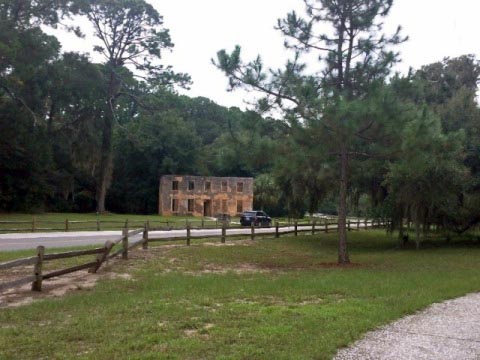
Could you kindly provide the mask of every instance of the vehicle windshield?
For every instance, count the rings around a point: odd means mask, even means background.
[[[244,212],[244,214],[242,215],[249,216],[255,216],[256,214],[256,212],[252,211],[247,211],[249,212]]]

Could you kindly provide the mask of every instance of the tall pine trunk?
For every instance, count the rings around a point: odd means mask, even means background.
[[[343,143],[341,147],[340,162],[340,179],[339,200],[338,223],[339,238],[338,257],[338,263],[342,265],[349,264],[350,262],[348,254],[347,243],[347,231],[346,227],[347,205],[347,192],[348,170],[348,156],[346,147]]]
[[[114,109],[116,98],[120,88],[120,83],[113,71],[111,71],[110,75],[106,106],[104,118],[102,139],[100,165],[99,174],[97,180],[96,190],[97,212],[102,213],[106,212],[105,201],[111,182],[113,171],[113,130],[115,118]]]
[[[113,119],[108,113],[112,111],[107,110],[104,121],[104,126],[102,140],[100,166],[100,171],[97,182],[96,198],[97,202],[97,212],[102,213],[106,212],[105,203],[106,196],[111,182],[111,180],[113,169],[113,152],[112,145],[113,123]]]

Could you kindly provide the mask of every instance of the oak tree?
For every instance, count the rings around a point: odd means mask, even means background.
[[[159,63],[163,52],[170,50],[173,46],[168,29],[163,27],[163,18],[154,7],[143,0],[94,0],[80,3],[80,13],[85,15],[93,26],[95,36],[101,43],[93,49],[104,57],[106,70],[105,79],[105,108],[103,116],[102,143],[101,148],[99,172],[97,176],[97,211],[101,212],[105,211],[105,199],[111,180],[113,169],[113,132],[116,121],[116,107],[120,96],[134,96],[129,90],[129,84],[122,75],[127,67],[133,72],[134,76],[148,82],[151,88],[170,88],[176,83],[187,85],[190,79],[187,75],[174,73],[172,68]]]

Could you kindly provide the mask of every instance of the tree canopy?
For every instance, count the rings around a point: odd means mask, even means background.
[[[339,263],[349,264],[346,236],[347,196],[349,161],[352,157],[365,154],[365,147],[382,127],[383,98],[382,85],[391,68],[397,60],[397,54],[389,48],[406,40],[400,36],[400,27],[391,37],[382,33],[383,20],[388,14],[392,5],[392,0],[349,0],[341,1],[319,0],[314,1],[304,0],[306,14],[302,16],[293,11],[283,19],[278,20],[277,28],[285,38],[285,48],[293,51],[293,57],[282,70],[265,70],[260,56],[248,63],[242,63],[239,45],[230,55],[224,50],[218,51],[216,64],[228,76],[230,88],[244,87],[262,92],[265,96],[258,104],[258,109],[278,108],[283,111],[285,119],[296,127],[306,130],[305,135],[310,141],[307,146],[337,157],[339,177]],[[318,59],[315,65],[305,63],[301,56],[313,55]]]

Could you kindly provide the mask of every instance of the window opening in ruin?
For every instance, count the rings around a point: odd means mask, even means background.
[[[221,186],[221,191],[223,192],[227,192],[227,183],[226,181],[222,181]]]
[[[178,190],[178,188],[179,182],[177,181],[172,181],[172,189],[173,191]]]
[[[195,189],[195,185],[194,181],[189,181],[188,184],[188,190],[193,190]]]
[[[174,212],[178,212],[178,199],[172,199],[171,208],[173,213]]]
[[[194,199],[188,199],[187,208],[188,210],[186,211],[190,212],[194,212]]]
[[[243,182],[238,182],[237,185],[237,192],[239,193],[243,193],[243,184],[244,186]]]
[[[210,181],[206,181],[205,184],[205,191],[210,191],[211,189],[211,183]]]
[[[243,211],[243,201],[241,200],[237,200],[237,213],[242,213]]]

